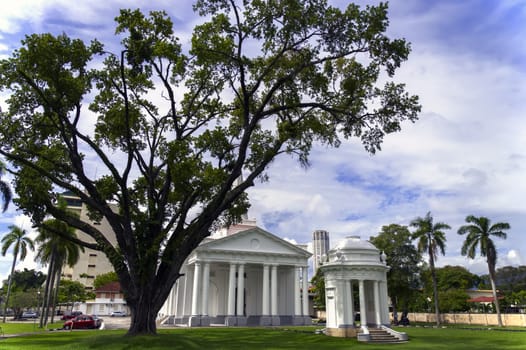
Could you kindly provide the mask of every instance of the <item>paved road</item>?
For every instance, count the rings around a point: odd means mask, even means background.
[[[130,324],[130,318],[129,316],[125,317],[111,317],[108,315],[104,316],[98,316],[101,317],[104,321],[104,329],[128,329]]]

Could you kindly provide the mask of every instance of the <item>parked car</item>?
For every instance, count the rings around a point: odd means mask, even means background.
[[[110,316],[113,317],[126,317],[127,315],[125,311],[114,311],[112,312],[111,312]]]
[[[66,321],[63,326],[63,329],[69,330],[70,329],[95,329],[100,328],[102,323],[102,319],[101,319],[96,316],[88,315],[79,315],[72,319]]]
[[[38,314],[36,312],[32,311],[26,311],[22,313],[21,317],[22,319],[29,318],[37,318],[38,316]]]
[[[82,313],[81,311],[71,311],[73,312],[66,313],[60,318],[63,320],[67,320],[72,319],[83,314]]]

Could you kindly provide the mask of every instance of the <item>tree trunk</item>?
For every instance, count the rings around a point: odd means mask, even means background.
[[[394,325],[398,325],[399,322],[398,317],[398,308],[397,297],[395,297],[391,299],[392,303],[393,313],[393,323]]]
[[[55,290],[52,301],[52,306],[51,323],[54,323],[54,318],[56,309],[56,305],[58,300],[59,289],[61,277],[61,272],[62,268],[60,267],[61,268],[57,269],[56,276],[56,281],[57,279]]]
[[[6,297],[5,302],[3,319],[3,323],[6,323],[7,309],[8,303],[10,296],[12,281],[13,276],[17,258],[18,252],[17,250],[15,253],[14,251],[14,257],[11,270],[11,273],[9,277],[8,284],[8,288]]]
[[[136,304],[138,305],[129,304],[131,311],[131,322],[127,334],[132,336],[137,335],[156,335],[156,320],[160,307],[155,307],[152,302],[146,299],[146,302],[140,302]]]
[[[498,299],[496,286],[495,279],[495,273],[494,269],[490,265],[489,270],[490,282],[491,284],[493,297],[494,299],[494,303],[496,310],[497,314],[498,326],[501,327],[503,326],[500,310],[500,307]]]
[[[50,288],[52,271],[54,263],[53,262],[53,258],[49,263],[48,269],[48,273],[46,277],[46,281],[45,286],[44,293],[42,301],[42,309],[41,311],[39,327],[42,328],[45,326],[47,319],[45,322],[45,310],[49,307],[48,302],[48,296],[50,292]]]
[[[48,322],[49,312],[49,307],[51,303],[51,299],[53,294],[53,288],[55,281],[55,272],[51,273],[50,289],[49,289],[46,302],[47,306],[45,310],[44,311],[44,326],[46,326]],[[55,263],[52,264],[55,265]]]
[[[432,278],[433,287],[434,301],[435,308],[436,322],[437,327],[440,326],[440,314],[439,309],[438,292],[436,274],[434,263],[434,259],[431,250],[430,252],[430,266]]]

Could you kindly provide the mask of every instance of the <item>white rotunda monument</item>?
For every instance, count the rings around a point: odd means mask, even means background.
[[[363,240],[358,236],[349,236],[337,244],[334,248],[329,251],[324,263],[320,268],[325,278],[326,312],[326,334],[331,336],[350,337],[358,337],[358,340],[369,341],[370,329],[382,328],[392,334],[398,332],[391,331],[388,327],[390,323],[389,314],[389,304],[386,275],[389,268],[386,264],[386,256],[381,252],[370,242]],[[356,296],[359,302],[355,302]],[[356,326],[359,320],[360,326]]]

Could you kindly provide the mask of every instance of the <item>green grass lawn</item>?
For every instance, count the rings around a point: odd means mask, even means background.
[[[55,350],[70,349],[80,350],[93,349],[115,350],[120,349],[206,349],[210,350],[221,349],[313,349],[317,350],[330,349],[365,349],[369,350],[390,348],[395,349],[447,349],[478,350],[482,349],[499,350],[526,349],[526,332],[489,330],[474,330],[443,328],[404,328],[411,340],[407,343],[390,345],[358,343],[355,339],[336,338],[313,334],[314,327],[289,329],[281,328],[274,329],[266,328],[204,328],[182,329],[161,329],[157,337],[124,337],[125,331],[60,331],[40,333],[0,340],[0,350],[21,349],[51,349]]]
[[[16,334],[27,333],[42,332],[46,332],[47,330],[39,328],[39,319],[35,320],[29,320],[22,322],[14,322],[0,323],[0,326],[4,334]],[[64,321],[60,321],[53,324],[48,324],[47,329],[62,328]]]

